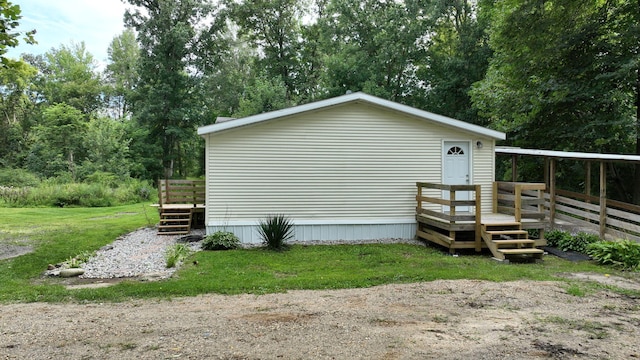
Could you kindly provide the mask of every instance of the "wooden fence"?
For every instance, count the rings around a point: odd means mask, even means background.
[[[556,189],[555,196],[545,194],[545,205],[552,224],[558,219],[583,227],[592,229],[599,232],[601,236],[634,240],[640,242],[640,206],[608,199],[604,199],[602,205],[600,197],[593,196],[564,190]]]
[[[165,204],[205,204],[205,180],[173,180],[159,179],[158,190],[159,204],[161,208]]]

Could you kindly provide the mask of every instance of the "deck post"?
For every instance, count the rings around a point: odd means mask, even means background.
[[[606,205],[607,201],[606,196],[606,171],[605,162],[601,160],[600,165],[600,197],[599,202],[600,200],[599,233],[600,237],[603,239],[605,238],[606,228]]]
[[[474,237],[475,243],[475,251],[479,253],[482,249],[481,232],[481,185],[475,185],[475,239]]]
[[[550,193],[549,209],[550,225],[552,229],[555,228],[555,223],[556,201],[556,179],[555,175],[556,169],[556,160],[552,158],[549,163],[549,195]]]
[[[422,209],[422,187],[420,183],[416,183],[417,187],[417,209]]]
[[[514,154],[512,156],[512,169],[511,180],[512,182],[516,182],[517,180],[517,156],[518,155]]]
[[[496,181],[493,182],[492,201],[492,211],[493,213],[497,213],[498,211],[498,182]]]
[[[515,197],[514,208],[514,213],[515,221],[517,222],[521,222],[522,212],[522,187],[520,184],[516,184],[514,188]]]
[[[590,203],[591,189],[591,161],[586,161],[586,165],[585,184],[585,194],[587,197],[585,202]]]

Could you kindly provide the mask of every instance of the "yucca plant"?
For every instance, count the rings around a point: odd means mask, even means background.
[[[287,246],[286,242],[294,237],[294,231],[293,224],[290,218],[282,214],[277,214],[275,215],[271,215],[260,221],[258,225],[258,232],[265,247],[271,250],[276,250],[278,251],[285,250]]]

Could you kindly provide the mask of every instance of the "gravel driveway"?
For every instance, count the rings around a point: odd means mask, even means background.
[[[567,294],[561,283],[520,281],[505,283],[459,280],[380,286],[372,288],[323,291],[293,291],[283,294],[226,296],[210,295],[164,301],[136,301],[114,304],[13,304],[0,306],[0,359],[206,359],[522,359],[567,358],[590,359],[631,359],[640,357],[640,299],[604,291],[580,297]]]

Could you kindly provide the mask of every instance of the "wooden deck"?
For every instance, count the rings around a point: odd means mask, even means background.
[[[193,225],[201,222],[204,223],[205,197],[205,182],[202,180],[163,180],[159,180],[158,191],[159,203],[153,206],[157,206],[160,214],[160,221],[158,227],[158,234],[163,235],[167,235],[188,234]]]
[[[418,188],[416,213],[417,229],[416,237],[448,248],[452,254],[458,249],[473,249],[478,252],[487,247],[496,259],[505,260],[514,257],[525,257],[541,258],[543,251],[536,247],[547,245],[544,239],[544,231],[546,227],[544,212],[543,184],[507,183],[494,183],[492,212],[481,212],[480,185],[449,185],[426,183],[417,183]],[[456,192],[471,191],[475,193],[475,200],[456,200]],[[449,199],[436,196],[434,190],[441,194],[443,190],[449,193]],[[473,209],[465,212],[456,211],[456,208],[462,206]],[[530,233],[536,233],[536,238],[530,238]],[[431,196],[424,196],[428,192]],[[442,210],[446,206],[447,211]]]

